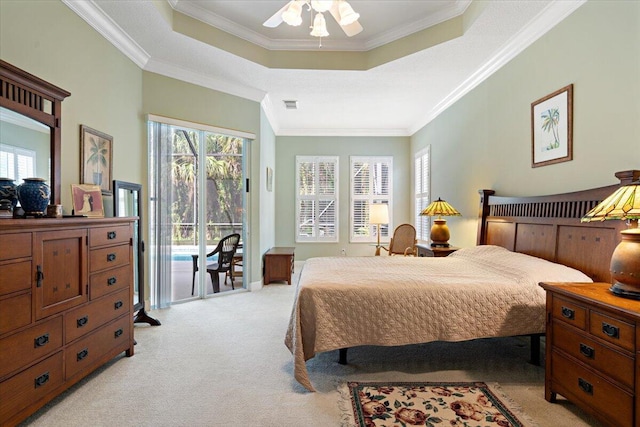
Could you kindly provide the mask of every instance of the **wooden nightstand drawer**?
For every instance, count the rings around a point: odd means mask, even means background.
[[[100,271],[109,268],[111,268],[130,264],[130,245],[120,245],[118,246],[91,250],[90,255],[90,273]]]
[[[130,339],[130,319],[126,316],[117,321],[105,326],[94,333],[82,339],[68,347],[66,351],[66,379],[70,378],[83,369],[90,369],[92,365],[112,349],[120,346],[124,350],[128,347]]]
[[[98,328],[104,324],[129,311],[130,301],[128,289],[126,289],[116,293],[108,295],[91,303],[73,310],[65,315],[65,342],[68,343]]]
[[[51,353],[62,346],[62,316],[58,316],[0,340],[0,348],[7,350],[0,353],[0,377],[16,371],[34,361]]]
[[[102,296],[115,291],[130,287],[130,267],[126,265],[111,270],[107,270],[100,273],[95,273],[90,276],[90,300],[94,300]]]
[[[559,353],[553,352],[554,363],[552,377],[552,381],[559,392],[567,397],[572,397],[583,402],[602,417],[608,419],[612,425],[623,427],[633,427],[633,395],[626,392],[620,388],[616,387],[598,375],[584,368],[579,364],[571,361]]]
[[[554,297],[552,311],[554,319],[555,318],[572,325],[582,330],[586,330],[586,326],[587,312],[586,308],[579,305],[571,301],[556,297]]]
[[[635,348],[635,326],[625,322],[600,313],[595,311],[591,311],[590,316],[590,333],[598,337],[633,352]]]
[[[630,356],[625,355],[600,344],[584,335],[579,333],[573,328],[568,327],[560,323],[554,323],[553,328],[553,346],[564,351],[568,354],[626,386],[630,388],[634,388],[634,368],[635,360]]]
[[[90,247],[93,248],[99,246],[127,243],[129,242],[132,236],[130,227],[127,225],[96,228],[91,229],[89,233]]]
[[[0,420],[5,420],[12,416],[32,403],[37,401],[55,389],[63,383],[63,352],[58,352],[52,356],[1,383],[0,384]]]

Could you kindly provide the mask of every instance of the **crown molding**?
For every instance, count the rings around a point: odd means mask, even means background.
[[[410,137],[411,135],[407,129],[384,129],[374,128],[370,129],[360,128],[349,129],[351,128],[341,129],[337,128],[331,129],[322,128],[312,129],[305,128],[301,129],[293,128],[287,128],[281,129],[276,133],[276,136],[340,136],[344,137],[353,136],[378,137]]]
[[[144,68],[151,56],[131,38],[129,37],[127,33],[99,8],[92,0],[86,1],[82,1],[62,0],[62,2],[123,53],[137,65],[141,68]]]
[[[588,0],[565,0],[551,3],[534,18],[528,25],[524,27],[499,50],[489,60],[439,103],[419,122],[410,129],[410,134],[414,134],[433,120],[448,108],[493,74],[559,23],[584,4]]]
[[[145,67],[145,71],[153,72],[159,74],[189,83],[215,90],[242,98],[257,102],[261,102],[266,95],[266,92],[257,89],[230,83],[226,80],[222,80],[196,73],[169,63],[150,59]]]

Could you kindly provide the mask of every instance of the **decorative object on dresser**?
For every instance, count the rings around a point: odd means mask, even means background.
[[[377,241],[376,247],[375,256],[379,256],[381,247],[380,241],[381,229],[381,224],[389,224],[389,211],[388,204],[384,203],[375,204],[375,203],[370,205],[369,218],[369,223],[376,225],[376,229]]]
[[[100,218],[104,217],[104,208],[102,198],[102,191],[98,185],[86,184],[71,184],[73,210],[75,215],[81,215],[89,217]]]
[[[49,187],[43,178],[24,178],[22,184],[18,185],[16,190],[20,204],[24,212],[24,216],[42,217],[46,215],[46,211],[49,204],[51,192]]]
[[[81,162],[80,167],[81,174],[80,179],[80,184],[90,184],[97,185],[103,191],[112,192],[112,163],[113,137],[84,125],[80,125]]]
[[[145,306],[144,256],[145,246],[142,233],[142,186],[136,183],[114,180],[113,183],[113,196],[114,194],[113,217],[127,217],[134,218],[133,229],[133,259],[132,261],[134,269],[133,284],[133,312],[136,313],[134,319],[134,323],[147,323],[152,326],[159,326],[161,322],[146,313]]]
[[[14,425],[26,418],[55,397],[103,364],[125,351],[128,357],[134,355],[132,299],[133,285],[132,245],[131,247],[133,218],[103,219],[76,218],[56,219],[44,218],[39,220],[13,219],[4,221],[0,230],[0,277],[12,280],[0,280],[0,425]]]
[[[51,189],[51,204],[61,204],[61,114],[62,110],[61,103],[70,93],[0,59],[0,79],[3,89],[0,93],[0,118],[2,122],[1,126],[18,126],[21,132],[30,136],[29,147],[37,147],[37,152],[40,158],[50,160],[44,163],[45,167],[41,172],[35,164],[34,175],[44,179],[48,182]],[[41,129],[48,136],[43,142]],[[6,115],[11,115],[11,122],[5,119]],[[38,131],[31,130],[38,127]]]
[[[264,260],[264,267],[265,271],[264,276],[264,285],[267,285],[274,281],[280,280],[285,281],[291,286],[291,279],[294,269],[294,247],[274,247],[265,253]]]
[[[565,283],[540,283],[547,292],[546,360],[545,377],[545,400],[555,403],[557,394],[560,394],[608,426],[629,427],[640,425],[639,403],[640,399],[640,373],[637,369],[640,346],[637,335],[640,330],[640,302],[618,297],[609,292],[610,283]]]
[[[4,177],[0,177],[0,200],[6,200],[10,201],[12,208],[12,212],[16,208],[18,201],[17,191],[17,187],[13,179]]]
[[[431,247],[450,247],[448,241],[450,237],[450,232],[446,223],[446,219],[443,219],[442,216],[462,216],[458,211],[445,201],[438,198],[438,201],[433,202],[420,213],[421,216],[438,216],[438,218],[433,220],[434,223],[431,229],[430,238],[432,242]]]
[[[445,257],[456,251],[461,248],[450,246],[446,248],[440,247],[431,247],[430,245],[420,244],[416,244],[417,254],[418,257]]]
[[[585,222],[611,220],[626,220],[628,229],[621,231],[622,240],[615,249],[611,258],[610,269],[614,283],[610,289],[615,294],[626,298],[640,299],[640,228],[638,228],[638,219],[640,219],[640,171],[626,171],[616,173],[616,177],[621,181],[621,187],[585,215],[581,220]]]
[[[573,120],[572,116],[573,98],[573,85],[571,84],[556,91],[536,101],[531,104],[532,150],[532,167],[538,167],[572,160],[572,130]]]

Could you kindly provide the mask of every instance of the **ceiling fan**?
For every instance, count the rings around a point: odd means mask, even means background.
[[[361,32],[363,28],[358,21],[360,15],[354,11],[347,1],[343,0],[292,0],[283,7],[263,23],[263,25],[270,28],[274,28],[284,22],[292,26],[299,26],[302,22],[302,16],[303,8],[306,7],[308,12],[315,13],[311,27],[310,35],[317,37],[325,37],[329,35],[326,26],[326,22],[323,13],[329,11],[330,13],[338,23],[347,36],[351,37]]]

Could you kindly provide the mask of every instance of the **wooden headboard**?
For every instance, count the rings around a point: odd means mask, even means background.
[[[620,186],[640,178],[640,170],[631,170],[614,174],[620,179],[621,184],[570,193],[543,196],[519,197],[494,196],[494,190],[480,190],[480,204],[477,245],[486,244],[502,246],[512,251],[519,252],[542,258],[578,269],[597,281],[612,283],[609,270],[611,255],[621,238],[620,231],[626,228],[625,222],[615,220],[598,222],[580,223],[581,217]]]

